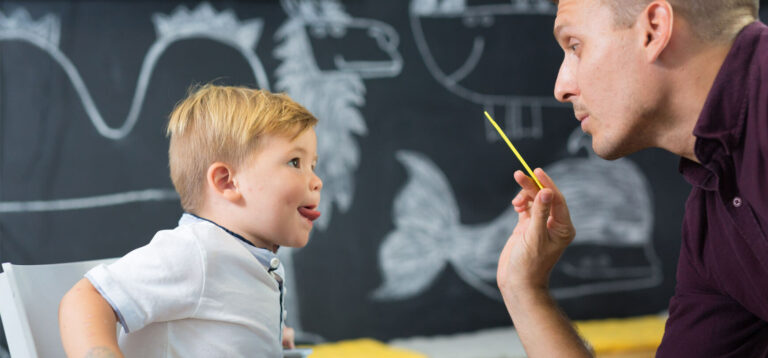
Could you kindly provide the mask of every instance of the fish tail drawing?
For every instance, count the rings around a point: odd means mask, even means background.
[[[383,278],[383,283],[372,295],[374,299],[387,301],[413,297],[425,291],[449,261],[453,238],[453,233],[457,227],[459,217],[458,206],[454,199],[454,195],[443,173],[424,155],[409,151],[399,151],[395,156],[404,166],[408,174],[408,181],[394,199],[393,218],[396,228],[385,237],[379,253],[379,263]]]

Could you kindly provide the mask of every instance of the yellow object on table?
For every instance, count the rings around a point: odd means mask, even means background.
[[[578,321],[574,322],[577,330],[584,340],[590,343],[596,354],[616,352],[647,351],[655,351],[662,339],[665,327],[666,317],[660,316],[644,316],[635,318],[611,319],[588,321]]]
[[[313,351],[308,358],[357,358],[361,357],[372,358],[427,358],[427,356],[414,352],[398,348],[391,347],[381,342],[371,339],[358,339],[317,345],[311,347]]]

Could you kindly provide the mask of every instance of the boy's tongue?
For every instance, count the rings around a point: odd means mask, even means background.
[[[311,221],[313,221],[320,217],[321,213],[318,211],[311,209],[307,207],[300,207],[298,210],[300,214]]]

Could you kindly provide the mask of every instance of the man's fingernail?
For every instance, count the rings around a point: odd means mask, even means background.
[[[541,193],[541,199],[543,203],[548,204],[552,201],[552,193],[548,191],[545,191]]]

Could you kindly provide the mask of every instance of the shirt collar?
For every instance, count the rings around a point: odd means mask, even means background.
[[[697,138],[694,150],[697,157],[704,165],[713,159],[719,152],[723,151],[727,154],[731,154],[733,148],[739,145],[743,131],[747,108],[748,92],[755,87],[755,82],[760,78],[753,72],[757,69],[754,55],[761,37],[767,28],[763,23],[756,21],[743,29],[735,39],[728,54],[717,75],[703,107],[693,132]]]
[[[688,182],[695,186],[711,191],[718,187],[720,173],[723,165],[719,159],[732,154],[734,149],[741,143],[747,113],[748,93],[755,88],[760,77],[754,73],[758,70],[755,55],[758,44],[768,27],[757,20],[743,29],[735,39],[714,81],[693,131],[696,138],[694,152],[701,165],[682,157],[678,168]]]
[[[241,244],[263,265],[268,272],[274,272],[281,278],[285,277],[284,274],[284,269],[282,264],[275,253],[267,249],[257,247],[252,243],[240,235],[212,221],[195,215],[190,213],[184,213],[178,223],[179,226],[203,222],[212,224],[226,232],[228,234],[238,239]]]

